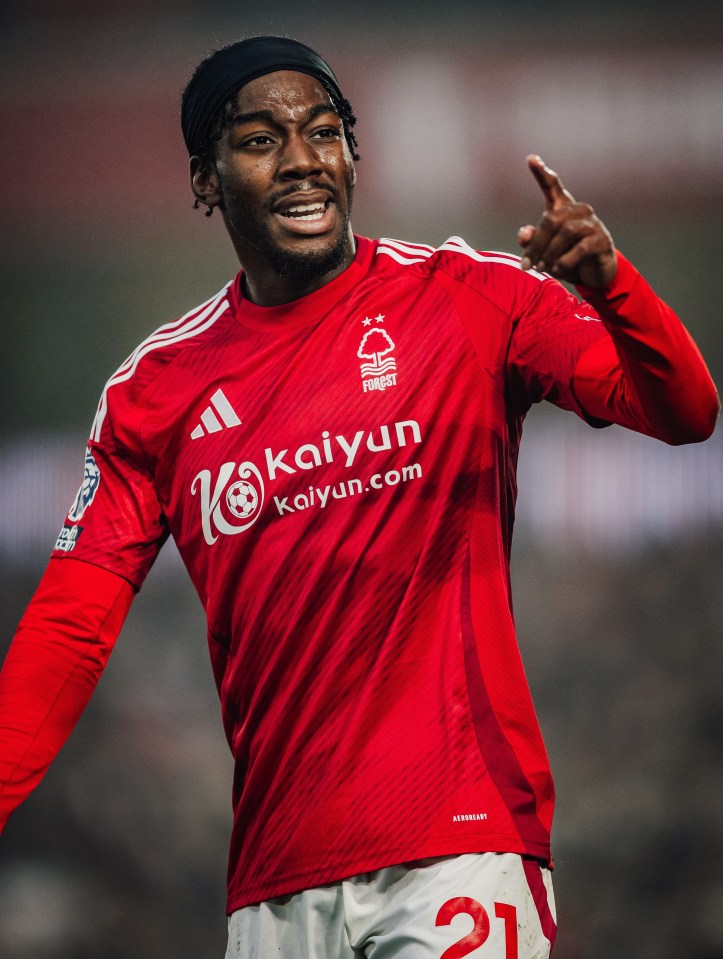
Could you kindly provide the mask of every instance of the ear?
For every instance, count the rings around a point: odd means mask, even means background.
[[[190,160],[190,175],[193,194],[199,201],[210,209],[221,204],[221,197],[219,177],[214,164],[197,156],[192,156]]]

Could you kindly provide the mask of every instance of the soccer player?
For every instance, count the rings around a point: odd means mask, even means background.
[[[228,884],[229,958],[438,959],[471,954],[508,959],[547,957],[556,934],[550,877],[553,784],[517,648],[510,603],[509,560],[521,426],[530,404],[546,399],[597,426],[615,422],[674,444],[701,441],[713,431],[719,401],[705,365],[685,328],[618,250],[591,207],[575,200],[537,155],[527,159],[545,202],[542,219],[519,232],[523,256],[477,251],[455,236],[438,246],[354,236],[350,220],[355,173],[354,115],[326,61],[296,40],[260,36],[221,49],[199,65],[183,96],[182,121],[196,203],[221,216],[242,266],[239,274],[207,302],[149,336],[118,369],[104,388],[86,452],[84,480],[7,657],[0,685],[0,815],[3,822],[41,778],[79,716],[106,662],[129,606],[168,534],[173,536],[207,613],[209,648],[235,771]],[[557,278],[576,284],[584,300],[568,294]]]

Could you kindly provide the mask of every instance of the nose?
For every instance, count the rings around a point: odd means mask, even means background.
[[[322,172],[322,165],[318,154],[314,147],[300,133],[292,133],[287,140],[280,159],[277,173],[280,179],[302,179]]]

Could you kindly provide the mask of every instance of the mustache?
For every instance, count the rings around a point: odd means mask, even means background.
[[[332,200],[336,201],[338,196],[338,191],[333,185],[326,183],[322,183],[312,179],[305,179],[289,186],[290,187],[272,194],[269,199],[269,203],[272,207],[287,197],[291,196],[302,195],[307,192],[318,191],[322,191],[327,193],[331,196]]]

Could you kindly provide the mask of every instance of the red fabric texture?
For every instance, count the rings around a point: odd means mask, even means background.
[[[549,904],[547,890],[542,876],[540,862],[528,859],[523,859],[523,867],[528,884],[539,918],[543,934],[550,942],[551,950],[555,943],[557,932],[557,926]]]
[[[573,383],[578,399],[590,416],[611,421],[675,445],[704,440],[712,434],[719,412],[718,396],[706,365],[695,343],[672,309],[656,295],[649,285],[622,254],[618,253],[618,271],[612,283],[603,290],[580,286],[578,291],[597,311],[611,338],[599,341],[581,359],[576,368]]]
[[[246,302],[238,279],[197,309],[153,334],[121,366],[104,391],[86,459],[86,482],[56,544],[57,565],[94,570],[103,587],[43,588],[10,664],[11,756],[11,804],[32,788],[89,697],[131,599],[130,583],[138,589],[165,537],[171,532],[207,614],[211,658],[235,769],[228,909],[410,860],[468,852],[518,852],[547,860],[554,802],[552,777],[517,647],[510,598],[509,558],[516,494],[516,465],[524,415],[542,398],[587,419],[613,420],[675,442],[698,439],[712,427],[715,389],[680,323],[624,260],[612,288],[595,296],[601,315],[543,274],[522,271],[516,256],[474,251],[457,237],[439,247],[358,238],[357,259],[348,270],[313,294],[282,307],[262,308]]]
[[[84,562],[51,560],[17,630],[0,675],[0,830],[9,816],[39,782],[70,733],[86,705],[106,664],[134,596],[132,586],[116,574]]]

